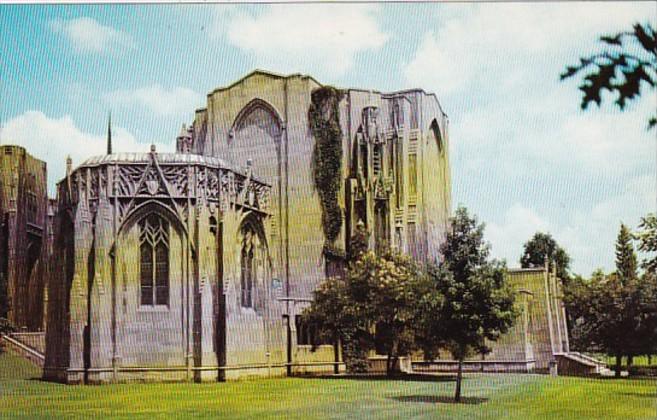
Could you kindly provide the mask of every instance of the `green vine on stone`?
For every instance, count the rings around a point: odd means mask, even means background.
[[[309,113],[310,128],[315,139],[315,144],[313,152],[313,169],[314,185],[319,196],[322,209],[322,226],[325,239],[324,252],[335,249],[334,243],[340,232],[342,224],[342,212],[338,202],[338,197],[341,181],[342,151],[342,132],[339,119],[339,103],[344,94],[341,90],[329,86],[325,86],[312,91]]]

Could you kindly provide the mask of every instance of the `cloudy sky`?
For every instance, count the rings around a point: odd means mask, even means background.
[[[559,82],[559,75],[565,66],[598,49],[597,36],[627,29],[636,21],[657,23],[655,2],[456,4],[261,5],[55,6],[0,6],[0,99],[0,143],[19,143],[48,163],[50,189],[63,176],[65,156],[70,153],[75,163],[104,150],[108,110],[112,112],[115,151],[145,150],[154,142],[160,151],[172,151],[181,123],[192,121],[194,108],[204,106],[205,94],[217,87],[229,84],[257,67],[281,73],[309,73],[324,84],[392,91],[417,86],[436,93],[449,116],[454,205],[465,204],[487,224],[486,235],[493,245],[493,254],[516,266],[524,243],[536,230],[551,232],[572,256],[574,271],[587,275],[595,268],[613,269],[613,243],[621,221],[635,227],[640,216],[657,209],[657,147],[655,133],[645,130],[649,114],[657,108],[654,90],[622,113],[609,105],[581,112],[577,81]]]

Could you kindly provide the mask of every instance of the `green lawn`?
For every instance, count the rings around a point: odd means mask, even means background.
[[[421,417],[474,419],[478,418],[551,419],[655,419],[657,415],[656,382],[647,380],[602,380],[510,374],[488,375],[466,375],[464,382],[464,395],[469,403],[457,405],[448,402],[453,393],[454,382],[448,379],[425,381],[358,379],[276,379],[207,384],[131,384],[96,386],[69,386],[38,381],[39,371],[29,363],[9,353],[0,355],[0,418],[68,417],[103,417],[142,418],[156,416],[259,418],[406,418]]]

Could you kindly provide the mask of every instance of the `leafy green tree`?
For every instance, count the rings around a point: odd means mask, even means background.
[[[424,278],[423,272],[413,259],[396,251],[386,250],[378,255],[366,249],[366,230],[359,228],[352,241],[349,253],[350,260],[345,278],[330,278],[321,283],[314,293],[314,300],[304,315],[313,326],[324,334],[328,334],[336,343],[338,339],[343,343],[343,355],[349,372],[363,372],[367,367],[367,353],[374,349],[387,355],[387,374],[392,376],[399,356],[408,354],[415,346],[414,322],[416,314],[416,302],[421,298],[420,285]]]
[[[347,257],[348,263],[352,263],[356,261],[363,253],[367,252],[368,248],[368,241],[369,233],[366,228],[363,222],[359,221],[356,226],[355,232],[350,239],[348,248]]]
[[[579,87],[583,94],[581,106],[585,110],[592,101],[600,106],[602,99],[602,92],[606,90],[616,95],[615,103],[621,110],[625,109],[628,100],[633,100],[641,95],[642,86],[654,90],[657,85],[657,34],[650,24],[635,23],[631,31],[621,32],[611,36],[607,35],[598,38],[604,45],[605,51],[580,59],[580,63],[573,66],[567,66],[565,71],[560,75],[561,80],[570,78],[581,72],[586,73]],[[657,115],[652,115],[649,119],[648,129],[653,128],[657,125]]]
[[[351,266],[347,275],[355,305],[359,308],[363,318],[367,320],[369,329],[372,333],[372,344],[378,353],[387,355],[386,373],[389,377],[394,371],[398,357],[409,354],[414,349],[414,322],[416,310],[416,303],[419,299],[418,286],[422,280],[423,274],[412,258],[395,251],[387,250],[380,256],[371,251],[365,253]]]
[[[574,308],[574,329],[579,339],[579,344],[584,346],[583,349],[601,351],[616,357],[615,375],[620,378],[622,356],[634,356],[641,350],[645,324],[644,320],[650,297],[644,295],[650,289],[641,287],[636,269],[636,258],[628,229],[622,224],[616,242],[616,272],[606,276],[602,271],[595,272],[589,282],[582,282],[580,294],[573,293],[574,288],[567,288],[566,299],[569,308]]]
[[[426,281],[419,283],[418,288],[419,299],[416,303],[415,324],[415,338],[416,346],[422,351],[424,359],[428,361],[433,360],[438,354],[439,350],[445,348],[447,344],[443,338],[442,324],[439,315],[445,303],[445,299],[443,294],[439,287],[443,284],[442,277],[452,275],[442,266],[430,264],[427,269]]]
[[[640,303],[637,331],[637,347],[634,354],[643,354],[648,355],[650,360],[652,355],[657,353],[657,274],[653,271],[646,271],[643,274],[638,285],[638,292]]]
[[[364,372],[367,368],[367,353],[369,334],[366,322],[360,316],[359,309],[353,305],[346,279],[339,277],[331,277],[322,282],[314,292],[314,299],[310,308],[305,311],[303,315],[306,321],[322,336],[330,339],[334,344],[334,349],[337,355],[337,342],[342,343],[344,361],[349,372]]]
[[[629,300],[626,315],[631,318],[637,323],[633,329],[638,331],[639,327],[641,302],[638,286],[637,258],[632,241],[632,235],[626,225],[622,224],[621,225],[616,244],[616,276],[625,295],[625,299]],[[628,365],[631,365],[635,350],[639,346],[638,339],[638,334],[632,337],[628,337],[628,349],[626,353],[628,361]]]
[[[620,282],[624,285],[636,280],[638,274],[637,271],[637,259],[632,242],[632,237],[630,231],[625,224],[621,224],[616,244],[616,271]]]
[[[444,298],[444,303],[436,314],[435,331],[458,362],[458,370],[455,394],[455,401],[459,403],[461,395],[463,360],[472,353],[486,353],[490,351],[485,340],[494,341],[511,327],[517,315],[514,306],[514,293],[507,283],[505,277],[505,264],[489,260],[490,247],[483,239],[484,224],[478,224],[476,218],[470,217],[466,208],[460,206],[451,220],[446,240],[441,249],[444,260],[441,264],[447,275],[437,275],[435,270],[431,272],[437,288]]]
[[[642,266],[648,272],[657,273],[657,216],[654,214],[649,214],[642,218],[639,226],[640,230],[635,234],[635,238],[639,240],[639,251],[650,254],[653,256],[649,256],[643,261]]]
[[[524,251],[520,261],[521,267],[528,268],[544,267],[547,259],[550,267],[556,267],[557,276],[566,284],[569,279],[570,257],[564,249],[559,246],[552,236],[548,233],[537,232],[529,241],[524,244]]]
[[[583,351],[591,351],[600,352],[604,351],[592,340],[594,330],[598,326],[590,321],[594,319],[594,300],[592,295],[593,289],[592,285],[600,282],[605,275],[601,270],[596,270],[592,275],[591,279],[586,279],[579,275],[573,276],[563,290],[563,300],[569,322],[569,340],[571,348]]]

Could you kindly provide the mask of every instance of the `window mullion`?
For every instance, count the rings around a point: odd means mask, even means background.
[[[156,252],[156,247],[154,244],[151,248],[153,267],[151,274],[151,278],[153,302],[153,306],[157,305],[156,296],[157,298],[156,287],[156,280],[155,282],[156,276],[157,267]]]

